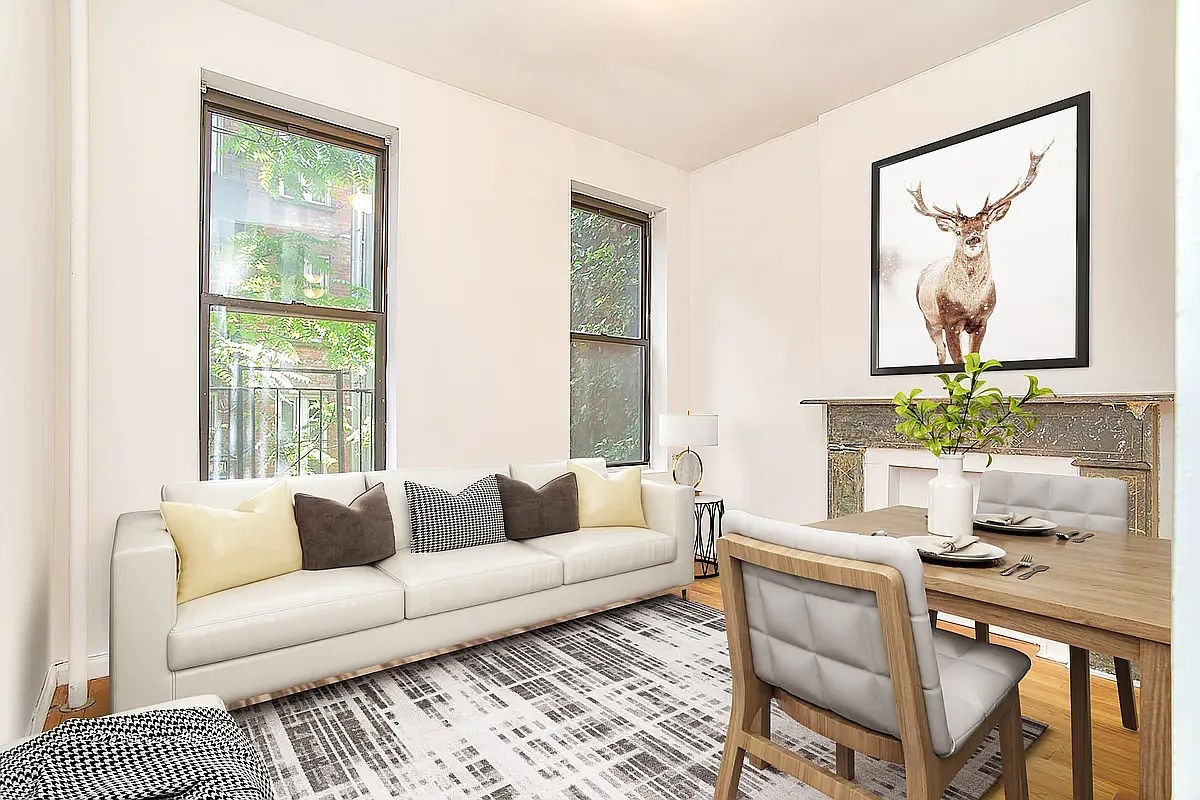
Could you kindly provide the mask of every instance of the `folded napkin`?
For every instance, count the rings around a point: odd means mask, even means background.
[[[927,545],[918,548],[918,551],[931,555],[943,555],[960,551],[975,543],[980,541],[979,537],[969,535],[934,543],[932,547]]]
[[[975,517],[977,521],[990,524],[1005,525],[1018,525],[1032,518],[1032,515],[1027,514],[1023,515],[1011,514],[980,514]]]

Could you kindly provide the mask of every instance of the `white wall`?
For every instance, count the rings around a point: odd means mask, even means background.
[[[1094,0],[1045,23],[820,117],[821,257],[823,296],[821,323],[828,335],[821,359],[825,387],[834,396],[887,395],[914,385],[912,376],[869,377],[869,363],[870,165],[875,160],[1085,91],[1092,92],[1091,225],[1091,368],[1040,372],[1045,383],[1064,393],[1170,389],[1173,383],[1173,122],[1174,118],[1173,9],[1172,0]]]
[[[1174,388],[1173,241],[1174,3],[1169,0],[1094,0],[1044,23],[819,117],[817,124],[693,173],[693,395],[721,399],[735,385],[746,399],[766,391],[792,393],[774,400],[794,403],[804,397],[882,397],[918,385],[936,388],[933,376],[869,376],[870,166],[875,160],[1084,91],[1092,91],[1091,368],[1038,371],[1044,382],[1062,393],[1135,392]],[[810,519],[824,515],[825,472],[816,473],[809,454],[825,447],[819,413],[794,407],[776,438],[763,431],[756,441],[731,444],[732,457],[711,457],[713,490],[731,487],[733,502],[754,511],[776,510],[791,519]],[[754,357],[730,358],[725,321],[750,315],[759,328],[789,337],[820,330],[795,345],[800,363],[779,362],[776,369],[793,371],[791,387]],[[777,200],[786,203],[789,182],[804,183],[803,193],[819,192],[817,211],[796,203],[772,225]],[[735,429],[749,424],[754,411],[743,398],[712,406]],[[706,285],[716,279],[759,288],[751,293],[708,297]],[[782,492],[794,480],[801,480],[779,499],[762,498],[748,487],[760,482]],[[792,252],[786,260],[738,257],[745,249],[751,253]],[[1170,480],[1162,485],[1165,521],[1170,521]],[[742,209],[730,219],[716,219],[707,210]],[[997,382],[1017,390],[1021,375],[1009,373]],[[1172,463],[1168,428],[1163,455],[1168,474]]]
[[[389,354],[389,404],[398,423],[388,430],[400,465],[446,464],[565,456],[568,450],[568,333],[569,193],[572,179],[667,209],[654,221],[661,325],[669,343],[660,399],[668,408],[685,404],[688,388],[688,174],[580,133],[312,38],[211,0],[94,0],[92,14],[92,114],[91,525],[92,534],[91,651],[107,650],[107,569],[113,525],[120,512],[156,507],[161,483],[198,478],[198,231],[200,74],[203,68],[398,128],[400,161],[392,167],[399,189],[395,264],[389,279],[396,341]]]
[[[0,95],[5,98],[6,112],[0,116],[0,151],[8,154],[5,182],[8,189],[0,195],[0,274],[3,278],[5,308],[0,318],[4,383],[0,396],[0,419],[5,420],[4,456],[0,461],[0,656],[0,744],[25,734],[48,664],[51,465],[52,425],[49,407],[54,395],[54,221],[52,187],[55,164],[53,124],[53,5],[25,0],[0,0]]]
[[[769,516],[809,521],[825,517],[823,423],[820,408],[798,409],[799,398],[820,396],[820,276],[815,267],[818,257],[817,125],[811,125],[692,174],[692,406],[697,409],[720,412],[720,446],[701,449],[706,466],[705,485],[724,495],[731,504]]]

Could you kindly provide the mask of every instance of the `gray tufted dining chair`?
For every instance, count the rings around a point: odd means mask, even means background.
[[[977,513],[1003,513],[1028,514],[1054,522],[1061,526],[1105,532],[1128,533],[1128,485],[1119,479],[1023,473],[989,470],[981,475]]]
[[[937,799],[991,729],[998,726],[1006,798],[1026,800],[1027,790],[1018,683],[1030,668],[1030,659],[1017,651],[929,627],[922,564],[913,547],[895,539],[833,532],[773,521],[734,511],[726,515],[718,551],[733,680],[733,702],[715,796],[719,800],[736,798],[745,755],[755,767],[771,764],[830,796],[865,800],[876,797],[853,782],[855,751],[904,765],[909,800]],[[772,699],[789,717],[836,742],[836,773],[770,740]]]
[[[1000,513],[1029,514],[1055,523],[1063,527],[1113,533],[1128,534],[1128,485],[1120,479],[1021,473],[993,470],[984,472],[981,478],[977,509],[978,513]],[[1127,729],[1136,731],[1138,727],[1136,702],[1133,688],[1131,664],[1127,659],[1114,658],[1114,669],[1118,686],[1118,695],[1123,724]],[[1086,665],[1089,660],[1087,650],[1071,647],[1071,662]]]

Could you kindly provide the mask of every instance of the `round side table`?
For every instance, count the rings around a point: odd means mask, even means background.
[[[694,509],[696,528],[694,561],[696,569],[694,573],[695,579],[719,576],[716,549],[716,541],[721,535],[724,510],[724,499],[719,495],[705,492],[695,496]]]

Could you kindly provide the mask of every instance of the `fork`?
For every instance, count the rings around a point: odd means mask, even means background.
[[[1028,553],[1022,555],[1021,559],[1015,564],[1002,571],[999,575],[1007,577],[1011,575],[1018,570],[1032,566],[1033,562],[1033,555]]]

